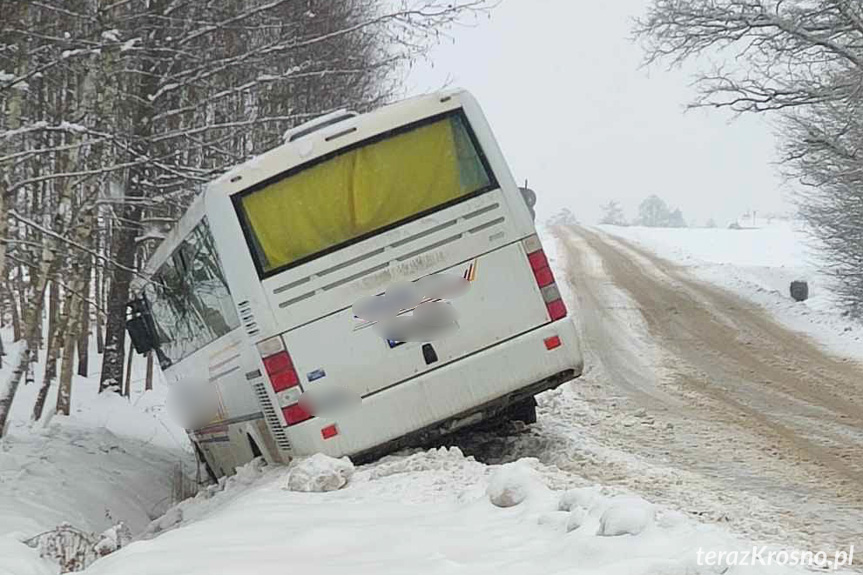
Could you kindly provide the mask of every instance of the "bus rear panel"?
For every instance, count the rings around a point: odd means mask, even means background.
[[[425,101],[421,117],[375,134],[375,117],[335,125],[316,137],[322,141],[348,132],[356,140],[266,179],[230,196],[261,286],[275,335],[261,340],[260,352],[274,401],[295,453],[363,454],[418,433],[427,437],[500,411],[507,405],[581,374],[581,357],[572,323],[564,320],[567,312],[521,196],[479,112],[454,105],[452,97],[445,105],[440,99]],[[353,316],[352,305],[363,297],[384,294],[389,286],[444,272],[471,280],[467,294],[451,302],[458,316],[458,330],[438,342],[387,342],[371,324]],[[313,417],[299,405],[302,393],[326,386],[340,388],[363,400],[357,408],[329,417]],[[269,361],[284,371],[268,369]]]

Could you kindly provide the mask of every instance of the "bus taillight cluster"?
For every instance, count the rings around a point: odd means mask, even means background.
[[[265,369],[278,399],[283,415],[288,426],[303,422],[313,417],[299,403],[302,393],[298,375],[288,352],[285,348],[281,337],[277,336],[259,344],[258,349],[262,356]]]
[[[547,308],[548,313],[552,321],[564,318],[567,314],[567,310],[556,284],[554,276],[538,236],[534,235],[526,238],[523,242],[532,271]]]

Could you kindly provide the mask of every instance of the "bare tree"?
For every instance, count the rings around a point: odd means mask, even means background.
[[[863,171],[861,116],[863,109],[863,5],[857,0],[654,0],[646,16],[637,22],[635,31],[644,43],[648,62],[664,60],[677,64],[699,56],[710,56],[723,62],[697,78],[699,95],[692,105],[722,107],[739,112],[776,112],[782,118],[780,136],[785,156],[785,170],[803,185],[797,198],[801,212],[824,249],[827,270],[837,281],[837,294],[850,311],[863,316],[863,193],[860,176]]]
[[[88,313],[92,310],[97,341],[104,339],[100,389],[119,391],[125,360],[125,306],[130,282],[165,232],[207,182],[224,170],[280,143],[285,130],[311,118],[345,106],[366,111],[398,95],[404,70],[452,25],[487,11],[490,0],[400,0],[384,3],[373,0],[211,0],[207,2],[68,0],[61,3],[0,0],[0,282],[0,309],[7,308],[25,348],[9,382],[0,382],[0,436],[19,384],[41,343],[43,307],[48,286],[59,302],[50,340],[52,358],[59,358],[60,383],[57,410],[69,412],[73,347],[87,351]],[[41,413],[56,366],[44,378],[35,417]]]

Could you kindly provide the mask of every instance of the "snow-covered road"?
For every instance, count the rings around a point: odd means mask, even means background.
[[[756,536],[774,537],[796,546],[841,545],[863,540],[863,454],[857,448],[863,440],[863,368],[847,358],[830,356],[806,336],[781,327],[755,304],[694,279],[686,270],[630,243],[593,229],[558,229],[589,371],[577,385],[577,394],[596,415],[596,430],[591,435],[606,447],[631,454],[637,462],[617,471],[603,463],[581,471],[597,481],[626,484],[659,501],[676,502],[695,512],[691,494],[703,494],[700,506],[707,517],[727,520],[734,529]],[[545,400],[554,429],[573,420]],[[641,464],[656,472],[646,486],[638,477]]]

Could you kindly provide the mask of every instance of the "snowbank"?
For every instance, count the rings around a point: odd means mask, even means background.
[[[291,470],[284,468],[268,469],[238,496],[230,491],[213,496],[227,498],[216,508],[206,508],[213,501],[200,497],[184,505],[184,516],[199,516],[168,535],[133,544],[97,562],[86,572],[91,575],[209,575],[219,573],[259,575],[282,574],[288,569],[297,573],[370,575],[412,573],[461,573],[496,575],[535,573],[563,573],[596,575],[723,572],[710,566],[698,566],[698,550],[751,549],[751,544],[734,538],[719,527],[699,524],[674,511],[658,508],[637,497],[605,495],[600,487],[554,492],[543,484],[567,482],[567,473],[531,459],[500,467],[485,467],[455,450],[432,450],[388,457],[385,461],[358,468],[353,478],[343,489],[322,493],[293,492],[283,488]],[[526,494],[520,505],[500,508],[489,501],[488,495],[506,486]],[[801,569],[759,566],[734,568],[733,573],[804,573]],[[410,501],[394,500],[381,496],[394,488],[399,491],[407,479],[414,486],[414,496]],[[587,505],[584,527],[566,532],[566,517]]]
[[[52,530],[65,522],[86,533],[100,534],[122,521],[136,535],[171,505],[174,473],[178,470],[194,476],[195,462],[184,433],[171,422],[164,410],[165,385],[158,380],[153,391],[142,394],[144,363],[139,356],[133,376],[133,395],[131,400],[111,394],[98,394],[98,378],[74,377],[71,416],[52,415],[50,409],[56,402],[56,384],[49,392],[42,422],[31,424],[30,417],[44,368],[44,351],[35,367],[36,383],[21,383],[13,405],[7,435],[0,440],[0,563],[0,573],[40,573],[46,563],[30,548],[18,542]],[[6,382],[12,364],[8,360],[0,371],[0,382]],[[97,368],[100,357],[91,349],[91,368]],[[105,551],[113,543],[106,539],[101,547]],[[8,346],[12,357],[15,346]],[[8,342],[8,331],[2,334]]]

